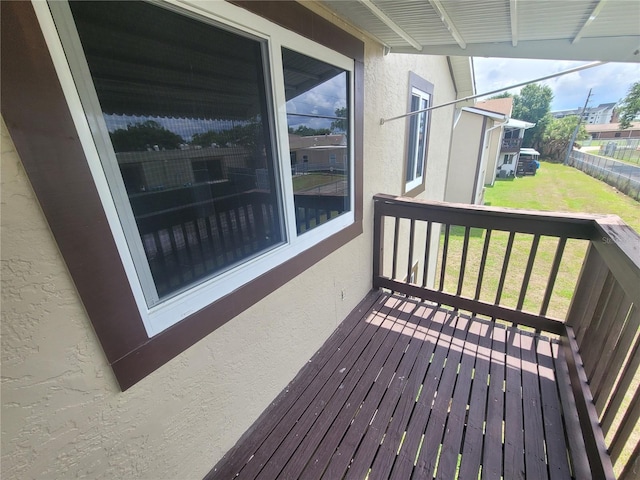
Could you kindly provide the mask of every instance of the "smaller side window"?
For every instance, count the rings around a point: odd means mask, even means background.
[[[407,195],[416,195],[424,191],[425,180],[424,176],[427,161],[430,114],[428,110],[409,116],[407,122],[407,134],[403,192]],[[415,74],[410,71],[409,94],[409,112],[417,112],[432,107],[433,84]]]

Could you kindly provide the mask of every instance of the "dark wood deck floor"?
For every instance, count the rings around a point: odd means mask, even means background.
[[[213,479],[309,479],[316,478],[339,479],[481,478],[530,479],[572,479],[565,426],[573,420],[563,416],[562,402],[572,402],[561,349],[555,340],[475,318],[471,318],[399,296],[371,294],[361,308],[347,319],[245,435],[207,476]]]

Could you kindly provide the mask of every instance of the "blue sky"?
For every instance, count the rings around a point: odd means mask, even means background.
[[[630,86],[635,82],[640,81],[640,65],[631,63],[610,63],[547,80],[542,83],[550,86],[554,93],[551,109],[556,110],[579,108],[583,106],[590,88],[594,89],[588,106],[596,106],[600,104],[617,102],[626,96]],[[538,78],[543,76],[572,68],[589,62],[584,62],[549,60],[538,60],[474,57],[474,64],[477,92],[480,93]],[[520,88],[509,92],[519,93]]]

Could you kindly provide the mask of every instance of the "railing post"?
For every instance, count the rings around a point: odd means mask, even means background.
[[[381,277],[383,264],[383,250],[384,222],[382,214],[379,207],[379,203],[381,200],[374,198],[374,213],[373,236],[373,275],[372,284],[373,288],[380,288],[379,278]]]

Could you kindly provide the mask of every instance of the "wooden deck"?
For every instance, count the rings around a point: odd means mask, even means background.
[[[563,403],[570,406],[574,403],[562,350],[554,339],[499,324],[465,316],[399,295],[372,293],[344,322],[246,434],[206,477],[212,479],[344,479],[431,479],[485,479],[566,479],[581,475],[573,473],[574,457],[583,456],[584,445],[568,445],[575,418],[563,415]]]

